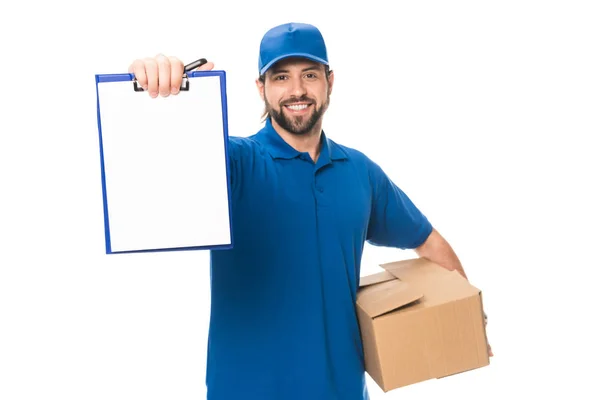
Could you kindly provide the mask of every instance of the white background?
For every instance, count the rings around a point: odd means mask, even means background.
[[[489,320],[488,333],[495,355],[489,367],[444,379],[425,382],[384,394],[369,380],[372,399],[500,399],[550,395],[593,398],[599,353],[597,320],[598,254],[598,152],[600,80],[600,11],[594,1],[420,1],[388,3],[373,1],[358,3],[260,1],[247,3],[128,1],[93,2],[31,2],[0,9],[2,103],[0,125],[0,399],[203,399],[209,297],[207,252],[105,256],[94,74],[125,72],[134,58],[166,53],[188,62],[205,56],[228,73],[230,134],[247,137],[258,129],[262,104],[255,88],[259,38],[271,26],[292,20],[317,24],[325,36],[336,81],[324,129],[333,140],[359,148],[383,166],[455,247],[473,284],[482,289]],[[412,252],[366,247],[363,273],[374,271],[378,263],[415,256]]]

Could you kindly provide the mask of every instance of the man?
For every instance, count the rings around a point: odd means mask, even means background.
[[[386,175],[379,166],[359,151],[341,145],[328,138],[322,130],[322,123],[334,84],[334,73],[329,68],[326,46],[319,29],[309,24],[291,23],[274,27],[265,34],[260,44],[258,90],[265,104],[265,127],[248,138],[229,137],[234,246],[232,250],[213,251],[211,255],[211,308],[206,379],[208,400],[364,400],[369,398],[365,383],[363,351],[355,309],[356,294],[360,276],[360,264],[364,243],[415,250],[418,254],[466,276],[454,251],[406,195]],[[136,60],[129,68],[151,97],[177,95],[184,67],[180,60],[160,55],[152,59]],[[214,65],[209,62],[201,70],[211,70]]]

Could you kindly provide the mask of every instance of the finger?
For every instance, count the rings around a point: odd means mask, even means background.
[[[161,96],[165,97],[169,95],[171,90],[171,66],[170,62],[168,58],[161,54],[156,57],[156,61],[158,66],[158,90]]]
[[[202,65],[194,70],[198,71],[208,71],[213,69],[214,67],[214,63],[212,62],[207,62],[207,63]]]
[[[148,82],[145,67],[144,61],[140,59],[136,59],[130,66],[129,69],[129,73],[132,73],[140,86],[146,90],[148,87]]]
[[[171,86],[170,91],[171,89],[171,94],[175,95],[179,93],[182,81],[184,70],[184,65],[180,60],[175,57],[169,57],[169,61],[171,66]]]
[[[155,98],[158,94],[159,80],[158,69],[158,65],[155,59],[147,58],[144,63],[145,67],[145,70],[147,78],[147,89],[151,97]]]

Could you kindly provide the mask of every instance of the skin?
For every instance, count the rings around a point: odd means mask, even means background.
[[[266,72],[264,83],[257,79],[256,83],[259,94],[271,116],[274,129],[290,146],[301,152],[307,152],[315,162],[318,160],[323,118],[329,104],[329,99],[333,88],[334,76],[332,71],[328,78],[322,65],[306,59],[289,58],[278,62]],[[160,54],[152,58],[137,59],[129,66],[129,72],[134,74],[140,85],[154,98],[161,96],[178,95],[185,65],[177,58]],[[427,258],[449,270],[456,270],[466,279],[468,279],[460,260],[450,245],[437,230],[433,229],[432,233],[422,245],[415,249],[417,256]],[[213,70],[214,65],[211,61],[195,69],[199,71]],[[294,110],[288,106],[304,106],[308,106],[300,110]],[[493,357],[492,349],[488,344],[488,354]]]

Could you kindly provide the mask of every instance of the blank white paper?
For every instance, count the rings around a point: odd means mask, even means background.
[[[230,222],[225,143],[220,80],[219,76],[190,77],[190,89],[175,96],[152,98],[145,92],[134,92],[132,81],[120,82],[100,82],[98,88],[107,204],[112,252],[145,250],[230,244]]]

